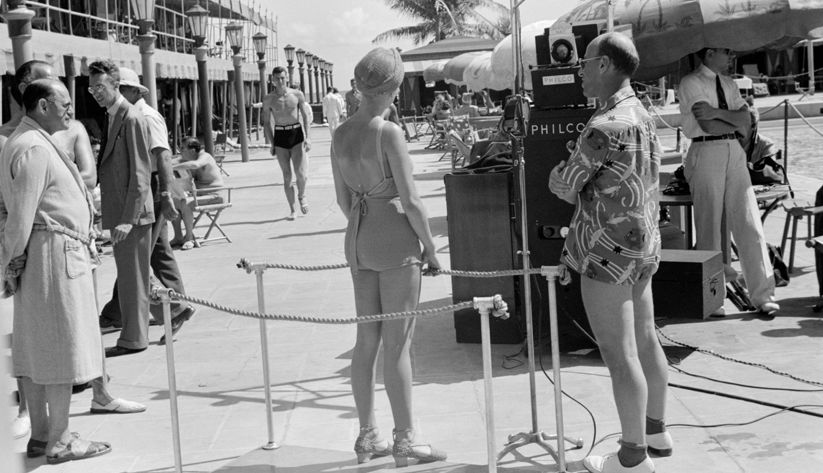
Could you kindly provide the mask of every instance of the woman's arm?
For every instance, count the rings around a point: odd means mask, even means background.
[[[440,267],[435,255],[435,247],[432,236],[425,207],[419,196],[413,180],[413,165],[407,150],[403,131],[394,124],[389,122],[384,126],[382,136],[382,147],[387,158],[398,191],[402,206],[413,229],[424,247],[424,262],[430,266]]]
[[[95,160],[89,136],[84,126],[79,121],[73,121],[71,126],[75,128],[77,135],[75,141],[75,149],[74,149],[76,164],[84,183],[90,192],[93,190],[97,183],[97,178]]]
[[[352,198],[351,194],[343,178],[340,170],[333,143],[330,150],[330,157],[331,161],[336,194],[337,202],[342,212],[348,220],[351,208]]]

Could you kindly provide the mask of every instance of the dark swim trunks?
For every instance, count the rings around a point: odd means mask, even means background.
[[[275,125],[274,142],[275,147],[290,149],[304,142],[304,134],[301,126],[299,123],[294,125],[282,126]]]

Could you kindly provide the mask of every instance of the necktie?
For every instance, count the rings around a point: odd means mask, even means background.
[[[98,168],[107,144],[109,129],[109,114],[107,111],[104,115],[103,125],[101,135],[101,144],[97,160]]]
[[[727,110],[729,109],[727,101],[724,93],[719,75],[716,75],[716,91],[718,99],[718,108],[722,109]]]

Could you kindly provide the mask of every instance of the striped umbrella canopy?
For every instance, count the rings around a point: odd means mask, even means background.
[[[478,91],[489,87],[489,80],[491,76],[490,64],[491,52],[486,52],[477,57],[468,65],[464,71],[463,82],[465,82],[470,90]]]
[[[464,73],[466,69],[475,59],[484,54],[483,52],[467,52],[459,55],[449,60],[444,66],[443,70],[446,82],[459,85],[464,85]]]
[[[524,88],[531,90],[531,77],[528,66],[537,64],[537,60],[535,48],[535,37],[544,34],[544,30],[554,25],[554,20],[544,20],[521,27],[521,52],[524,71]],[[514,88],[514,79],[512,53],[512,36],[507,36],[494,49],[490,60],[493,77],[492,78],[496,85],[506,84],[506,88]]]
[[[445,79],[444,71],[444,67],[447,61],[445,60],[434,63],[430,65],[425,69],[423,74],[425,82],[435,82],[440,81]]]
[[[750,51],[762,49],[784,49],[806,39],[817,39],[823,37],[823,0],[622,0],[614,3],[614,22],[619,25],[631,25],[632,35],[641,58],[641,69],[635,77],[641,80],[654,79],[674,69],[682,57],[707,47],[728,48],[737,51]],[[608,0],[585,0],[551,26],[551,35],[570,32],[573,25],[585,21],[606,20],[608,15]]]

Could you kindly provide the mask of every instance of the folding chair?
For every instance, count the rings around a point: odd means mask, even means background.
[[[231,243],[232,242],[230,238],[219,224],[218,221],[222,211],[232,206],[231,197],[232,188],[228,187],[219,187],[215,188],[196,189],[193,194],[194,200],[194,211],[196,215],[193,224],[194,229],[203,216],[208,217],[211,222],[203,238],[196,238],[195,241],[198,247],[204,242],[220,240],[224,239]],[[210,238],[210,235],[213,229],[218,229],[222,236]]]
[[[419,134],[415,123],[416,119],[415,117],[403,117],[402,122],[403,128],[405,133],[406,141],[410,142],[413,140],[419,140]]]
[[[789,80],[790,84],[793,84],[794,92],[801,94],[801,97],[796,101],[801,101],[806,98],[811,98],[810,88],[805,89],[801,88],[799,82],[795,79],[792,76]]]
[[[450,130],[448,133],[449,140],[451,145],[451,152],[452,170],[456,169],[458,161],[462,160],[462,166],[466,165],[471,152],[471,146],[465,143],[459,134],[454,130]]]
[[[219,168],[221,173],[229,177],[229,175],[223,168],[222,164],[225,158],[226,154],[227,139],[225,133],[218,133],[215,141],[214,158]]]

